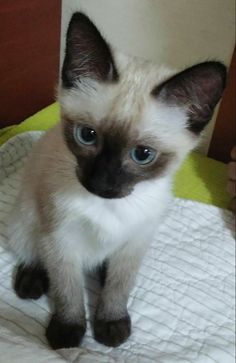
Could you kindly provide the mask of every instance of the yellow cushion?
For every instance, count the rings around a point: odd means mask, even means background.
[[[225,208],[229,208],[230,199],[226,191],[227,172],[225,163],[214,160],[195,152],[192,152],[182,165],[175,178],[174,189],[175,195],[182,198],[196,200],[208,204],[212,204],[219,207]]]
[[[43,109],[27,119],[18,125],[14,125],[0,130],[0,145],[12,137],[16,135],[27,131],[40,130],[46,130],[48,129],[57,123],[59,119],[59,107],[58,103],[53,103],[53,104]]]

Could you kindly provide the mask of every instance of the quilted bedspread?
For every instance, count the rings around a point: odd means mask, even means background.
[[[30,152],[32,145],[40,136],[41,132],[30,132],[17,136],[10,140],[0,148],[0,361],[5,363],[74,362],[90,363],[95,362],[108,363],[112,362],[145,363],[153,362],[162,363],[190,362],[205,363],[233,363],[235,334],[234,317],[235,300],[234,295],[235,278],[234,219],[231,212],[213,206],[176,198],[173,203],[164,224],[160,228],[150,247],[139,272],[135,286],[130,296],[128,306],[133,324],[133,332],[127,342],[118,348],[108,348],[94,341],[89,324],[87,332],[81,346],[77,348],[54,351],[48,347],[44,332],[48,321],[50,308],[46,296],[36,301],[25,301],[16,297],[12,288],[11,276],[15,262],[7,247],[6,226],[11,207],[17,192],[25,159]],[[87,312],[93,309],[97,294],[96,278],[90,274],[87,279],[85,289],[87,293]]]

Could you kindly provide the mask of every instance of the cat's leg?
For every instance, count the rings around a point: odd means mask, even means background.
[[[142,246],[136,246],[128,244],[112,256],[106,261],[106,269],[105,282],[98,305],[94,321],[94,336],[97,341],[108,346],[116,347],[123,343],[129,336],[131,332],[131,321],[127,309],[127,303],[130,291],[132,289],[135,279],[137,271],[146,249]]]
[[[46,331],[46,336],[51,347],[54,349],[77,347],[85,334],[86,328],[85,310],[84,306],[83,291],[83,275],[82,264],[76,250],[70,246],[70,242],[62,242],[54,237],[50,237],[54,239],[47,238],[46,245],[43,258],[46,263],[46,267],[49,274],[50,284],[50,295],[52,298],[54,305],[54,311]]]
[[[37,244],[39,237],[39,229],[37,216],[33,206],[25,203],[24,204],[18,201],[9,218],[8,231],[7,229],[8,241],[8,245],[18,260],[18,264],[13,274],[13,286],[16,293],[20,298],[27,299],[37,299],[39,298],[48,291],[49,283],[47,273],[39,259],[37,251]]]

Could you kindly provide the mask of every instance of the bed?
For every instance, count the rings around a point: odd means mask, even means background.
[[[54,75],[47,81],[47,95],[40,97],[38,102],[27,102],[27,107],[22,104],[20,113],[16,113],[15,107],[11,115],[11,107],[2,105],[8,112],[1,116],[1,126],[8,126],[0,129],[0,353],[0,362],[33,362],[79,362],[86,363],[95,362],[108,363],[112,362],[143,363],[155,362],[160,363],[194,362],[201,363],[234,363],[235,322],[235,275],[234,220],[233,214],[228,210],[229,198],[225,191],[226,175],[226,166],[222,162],[194,153],[189,156],[177,174],[173,186],[175,197],[167,218],[155,237],[142,265],[129,300],[129,309],[133,323],[133,333],[126,343],[116,349],[105,347],[94,341],[90,326],[80,348],[51,350],[48,346],[44,333],[48,321],[50,308],[48,298],[44,297],[36,301],[23,301],[16,296],[12,288],[12,272],[15,262],[8,248],[6,228],[11,207],[17,193],[24,164],[31,151],[32,146],[44,132],[59,120],[59,105],[53,102]],[[89,275],[86,280],[87,312],[94,307],[97,294],[97,282],[95,276]],[[60,62],[54,55],[59,53],[59,44],[55,40],[59,33],[59,21],[55,21],[53,26],[52,45],[54,52],[47,57],[47,62]],[[35,87],[29,77],[26,81],[29,87],[25,91],[26,99]],[[54,14],[60,14],[60,1],[51,1]],[[47,5],[47,1],[40,1],[41,13]],[[42,16],[40,25],[41,32],[46,18]],[[42,85],[36,92],[45,92]],[[37,65],[45,68],[45,61]],[[33,1],[37,9],[39,2]],[[23,83],[23,73],[20,78]],[[89,313],[87,317],[89,324]]]

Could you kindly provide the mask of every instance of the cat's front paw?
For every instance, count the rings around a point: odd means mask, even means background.
[[[114,320],[108,321],[100,319],[95,319],[94,324],[94,336],[95,338],[98,342],[108,346],[116,347],[120,345],[126,341],[130,335],[131,333],[131,320],[129,315],[127,314],[125,317],[118,320]]]
[[[48,341],[50,345],[53,349],[67,348],[78,347],[84,335],[86,330],[86,326],[81,324],[74,323],[66,323],[61,320],[56,316],[58,315],[53,315],[49,324],[46,330],[46,336]]]
[[[25,299],[36,299],[40,298],[43,294],[47,293],[49,286],[49,281],[47,273],[45,269],[38,265],[34,266],[27,266],[22,264],[18,266],[15,278],[14,284],[14,288],[16,293],[20,298]]]

